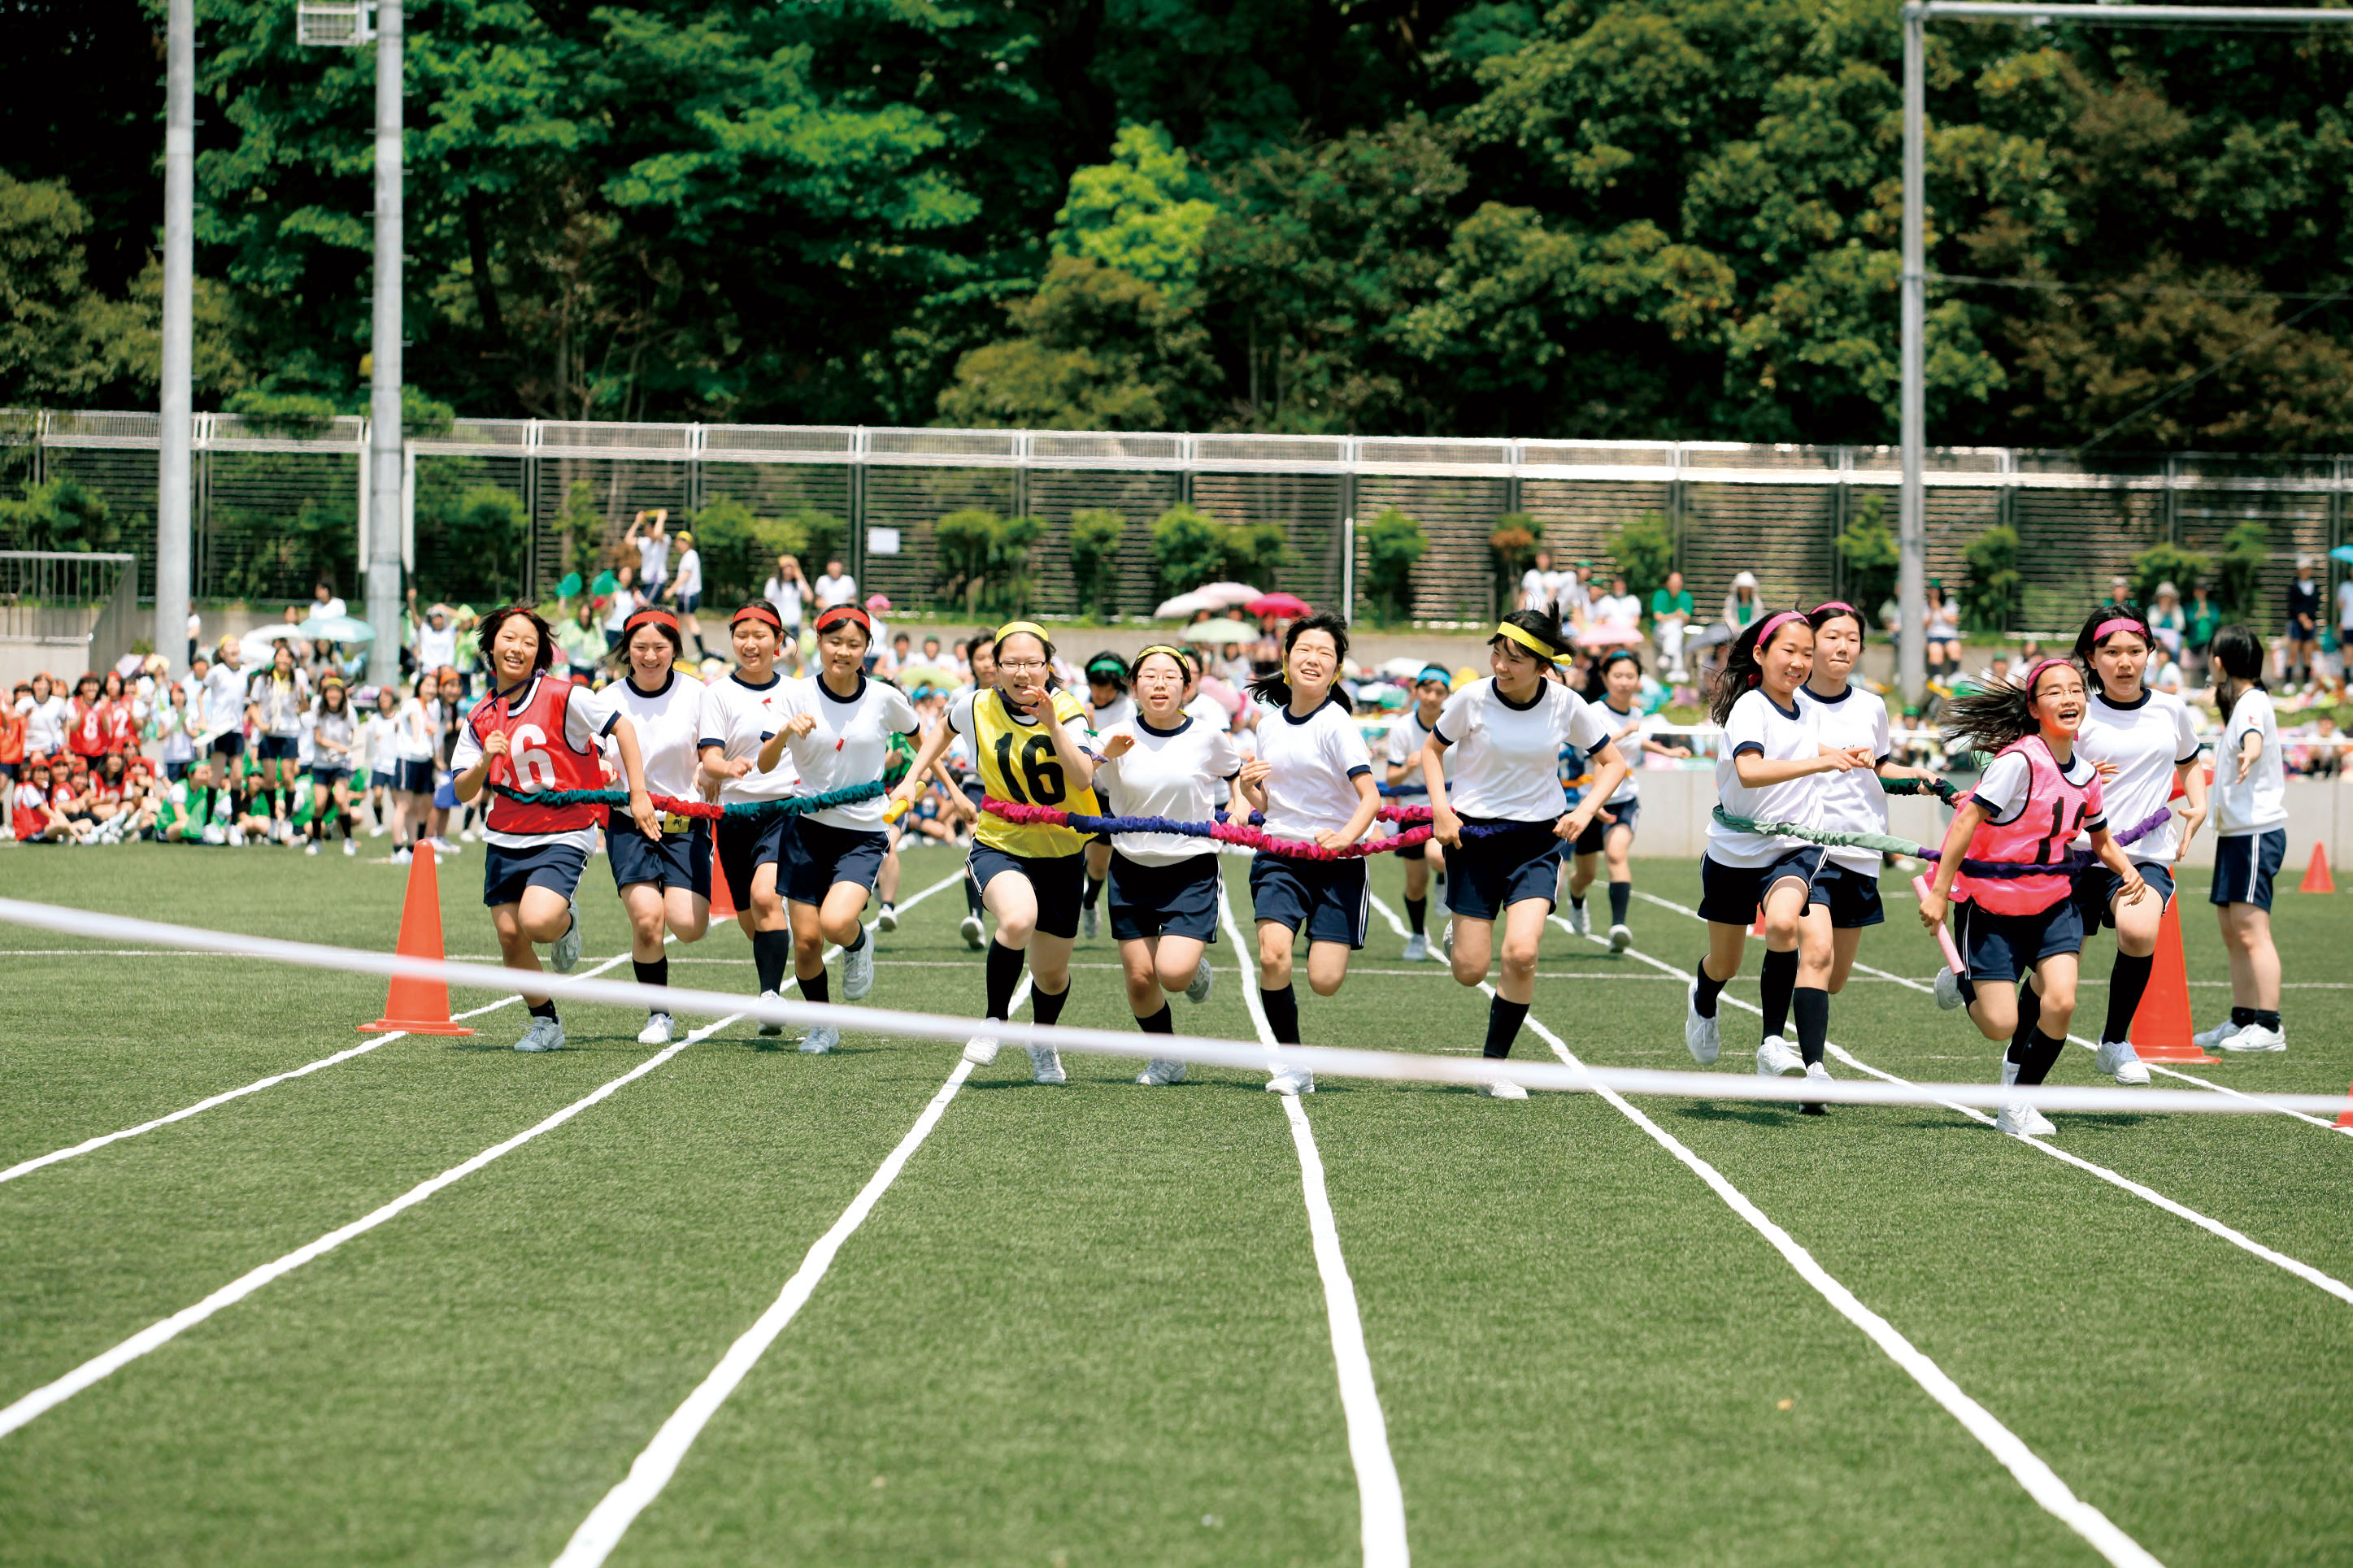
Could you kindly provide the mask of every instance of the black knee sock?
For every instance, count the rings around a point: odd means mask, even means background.
[[[354,837],[354,822],[353,814],[347,810],[339,814],[338,819],[344,839],[348,841]]]
[[[2256,1016],[2256,1009],[2234,1005],[2231,1011],[2230,1021],[2243,1028],[2254,1023]]]
[[[1795,987],[1792,994],[1792,1006],[1801,1058],[1810,1067],[1823,1060],[1826,1044],[1829,1001],[1829,991],[1817,987]]]
[[[796,983],[804,999],[809,1003],[825,1004],[829,1002],[829,982],[828,973],[821,965],[816,974],[808,977],[800,977],[796,973]]]
[[[636,980],[641,984],[666,986],[669,981],[669,960],[665,954],[651,962],[632,960]]]
[[[2018,990],[2018,1020],[2013,1032],[2013,1049],[2022,1049],[2030,1036],[2036,1031],[2042,1010],[2042,995],[2030,980]],[[2010,1059],[2023,1060],[2022,1057],[2014,1056]]]
[[[1611,881],[1609,885],[1609,897],[1613,925],[1624,925],[1627,921],[1630,900],[1631,885],[1630,881]]]
[[[1067,981],[1064,990],[1059,993],[1050,993],[1033,984],[1032,1005],[1034,1021],[1040,1025],[1052,1025],[1058,1022],[1069,996],[1070,989]]]
[[[1410,931],[1417,935],[1426,935],[1426,920],[1429,902],[1428,898],[1409,898],[1403,900]]]
[[[2129,1037],[2130,1026],[2151,977],[2154,955],[2130,955],[2120,952],[2116,956],[2111,976],[2105,1024],[2101,1036],[2102,1042],[2124,1041]]]
[[[1086,879],[1082,898],[1082,907],[1091,910],[1096,908],[1104,885],[1104,879],[1089,875]]]
[[[2029,1028],[2020,1039],[2013,1041],[2006,1058],[2018,1066],[2015,1082],[2024,1086],[2040,1085],[2064,1049],[2064,1040],[2052,1038],[2036,1028]]]
[[[2281,1015],[2277,1010],[2252,1009],[2252,1026],[2275,1030],[2281,1029]]]
[[[552,998],[530,1003],[528,1006],[529,1013],[535,1017],[553,1020],[559,1017]]]
[[[1569,900],[1573,909],[1583,910],[1586,903],[1585,895],[1572,892]]]
[[[1157,1012],[1148,1016],[1138,1018],[1137,1022],[1143,1032],[1164,1036],[1174,1035],[1173,1017],[1170,1005],[1164,1001]]]
[[[1719,980],[1711,976],[1705,967],[1705,954],[1694,968],[1696,984],[1694,999],[1694,1011],[1703,1018],[1716,1017],[1718,995],[1729,980]]]
[[[1798,952],[1793,949],[1786,952],[1767,951],[1763,963],[1760,984],[1763,1037],[1784,1037],[1798,969]]]
[[[993,942],[988,945],[986,963],[987,1018],[1002,1021],[1009,1018],[1012,998],[1018,987],[1026,959],[1024,951]]]
[[[1498,994],[1492,999],[1483,1053],[1487,1058],[1506,1058],[1530,1009],[1530,1004],[1510,1002]]]
[[[1298,1007],[1294,989],[1289,984],[1278,989],[1269,988],[1261,991],[1261,1003],[1271,1030],[1278,1043],[1301,1044]]]
[[[752,945],[760,990],[764,992],[780,992],[790,963],[792,939],[789,931],[760,931],[753,933]]]

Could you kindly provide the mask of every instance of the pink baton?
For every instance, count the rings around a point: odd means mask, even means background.
[[[1959,952],[1946,925],[1941,921],[1936,929],[1936,933],[1949,970],[1957,977],[1965,975],[1967,972]],[[1930,886],[1926,875],[1915,875],[1913,881],[1916,895],[1925,902],[1931,893]]]

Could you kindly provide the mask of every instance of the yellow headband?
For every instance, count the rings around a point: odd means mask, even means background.
[[[1043,627],[1033,622],[1026,620],[1018,620],[1005,624],[997,630],[994,640],[1000,642],[1007,637],[1019,633],[1027,633],[1035,637],[1043,644],[1050,644],[1050,638]]]
[[[1559,653],[1537,638],[1535,635],[1514,624],[1507,621],[1497,623],[1496,634],[1509,638],[1520,644],[1546,661],[1556,663],[1567,663],[1570,656]]]
[[[1145,658],[1155,653],[1168,655],[1178,664],[1181,672],[1189,676],[1192,669],[1191,662],[1183,651],[1173,646],[1165,644],[1155,644],[1145,647],[1134,657],[1134,667],[1139,667]]]

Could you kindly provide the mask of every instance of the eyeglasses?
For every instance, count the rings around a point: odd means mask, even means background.
[[[1041,671],[1048,668],[1047,662],[1041,659],[1010,660],[999,659],[997,667],[1007,673],[1025,674]]]

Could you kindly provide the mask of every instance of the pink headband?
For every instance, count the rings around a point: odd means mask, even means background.
[[[2028,669],[2022,688],[2031,700],[2040,674],[2048,668],[2055,667],[2072,667],[2070,660],[2060,658],[2047,658],[2038,660]]]
[[[1760,656],[1767,647],[1774,635],[1786,624],[1803,621],[1806,617],[1793,610],[1777,613],[1763,622],[1753,647],[1757,654]],[[1749,684],[1756,685],[1760,683],[1762,675],[1753,670],[1749,676]]]
[[[2131,617],[2119,616],[2102,621],[2094,630],[2091,641],[2095,647],[2109,636],[2117,631],[2129,631],[2147,641],[2148,635],[2142,622]]]
[[[1833,611],[1859,616],[1859,613],[1852,605],[1841,601],[1828,601],[1817,605],[1810,615],[1820,615],[1827,611]]]

